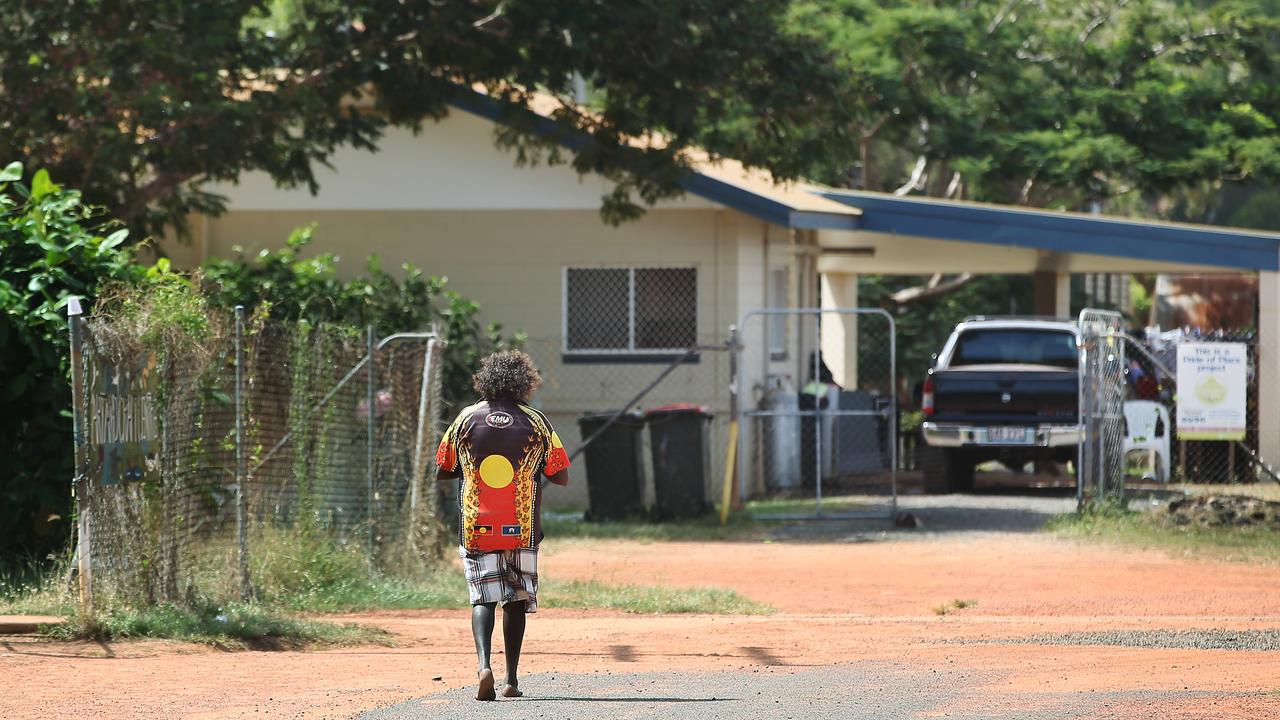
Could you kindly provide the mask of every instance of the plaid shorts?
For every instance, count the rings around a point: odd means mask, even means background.
[[[536,612],[538,583],[537,566],[537,549],[523,549],[492,551],[469,551],[460,545],[459,550],[462,559],[472,605],[526,601],[526,612]]]

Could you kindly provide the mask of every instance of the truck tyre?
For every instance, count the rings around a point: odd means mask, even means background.
[[[976,461],[961,449],[922,446],[919,450],[919,466],[922,471],[924,492],[932,494],[945,493],[968,492],[973,491]]]
[[[970,492],[974,490],[975,482],[976,460],[959,449],[947,449],[944,453],[946,479],[949,493]]]

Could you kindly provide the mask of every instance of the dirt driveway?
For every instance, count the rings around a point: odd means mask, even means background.
[[[1078,544],[1035,532],[928,532],[897,534],[829,528],[836,541],[798,540],[725,544],[549,541],[541,568],[546,575],[606,582],[728,587],[778,609],[769,616],[643,616],[545,609],[531,620],[524,662],[525,708],[478,708],[467,698],[473,660],[465,611],[378,613],[352,618],[390,629],[399,645],[314,652],[226,652],[154,642],[87,644],[0,638],[0,669],[9,686],[0,700],[0,717],[211,718],[284,717],[330,718],[489,717],[670,717],[1253,718],[1280,717],[1280,567],[1177,558],[1153,551]]]

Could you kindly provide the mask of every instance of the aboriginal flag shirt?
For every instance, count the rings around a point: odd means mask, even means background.
[[[552,477],[569,466],[569,458],[560,440],[544,414],[530,407],[513,401],[497,400],[480,402],[463,410],[444,435],[437,451],[437,464],[442,471],[455,472],[460,466],[462,473],[459,496],[461,546],[471,551],[490,551],[537,547],[542,538],[540,523],[541,476]]]

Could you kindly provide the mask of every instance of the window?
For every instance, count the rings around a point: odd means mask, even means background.
[[[788,353],[788,339],[790,318],[786,315],[769,315],[767,319],[769,347],[771,359],[776,360],[786,360]],[[782,266],[770,268],[769,279],[769,307],[775,309],[790,308],[789,291],[790,282],[789,268]]]
[[[696,344],[697,316],[697,272],[695,268],[568,268],[565,272],[564,340],[566,353],[623,354],[669,352],[686,349]]]
[[[1079,364],[1075,336],[1069,332],[1010,328],[1000,329],[967,330],[960,335],[949,362],[950,367],[973,365],[1000,364],[1036,364],[1067,368],[1074,368]]]

